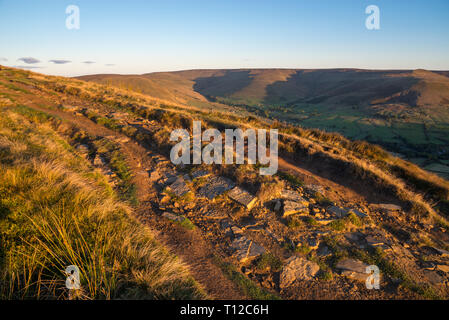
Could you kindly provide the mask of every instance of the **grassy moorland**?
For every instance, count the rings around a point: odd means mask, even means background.
[[[332,132],[337,132],[353,140],[362,140],[381,145],[428,170],[436,173],[445,178],[449,178],[449,155],[447,135],[449,128],[449,79],[445,73],[422,70],[399,71],[387,70],[330,69],[325,70],[261,69],[244,69],[240,70],[193,70],[187,71],[154,73],[139,75],[90,75],[79,78],[131,90],[176,103],[193,105],[203,109],[223,109],[231,107],[243,114],[249,112],[268,119],[284,121],[307,128],[317,128]]]
[[[379,188],[395,194],[414,215],[434,219],[438,224],[446,225],[444,218],[449,214],[446,209],[449,198],[449,182],[427,171],[412,163],[390,154],[380,147],[360,140],[350,140],[337,133],[331,133],[321,130],[304,128],[280,121],[271,121],[256,115],[241,114],[240,109],[209,110],[191,105],[179,104],[135,92],[126,88],[120,88],[59,77],[49,77],[23,71],[14,71],[10,69],[4,71],[4,75],[11,73],[13,81],[6,84],[15,88],[18,95],[22,95],[16,90],[26,90],[26,86],[15,86],[14,84],[26,84],[46,94],[59,95],[81,99],[86,103],[105,105],[112,110],[124,111],[164,125],[150,137],[151,143],[158,143],[159,147],[167,152],[173,143],[168,142],[171,129],[182,127],[191,130],[191,119],[203,119],[203,127],[228,128],[239,127],[278,128],[280,132],[280,153],[287,158],[300,160],[305,156],[313,159],[330,161],[342,172],[370,181]],[[120,130],[128,130],[127,134],[142,141],[148,139],[131,128],[120,126]],[[194,71],[191,77],[199,77]],[[59,105],[56,98],[55,107]],[[110,127],[113,120],[109,120]]]
[[[215,264],[246,296],[258,298],[272,298],[278,295],[288,298],[298,298],[298,292],[313,294],[314,290],[280,292],[275,281],[289,256],[299,256],[319,264],[318,286],[332,282],[338,297],[348,297],[340,281],[345,281],[335,269],[339,260],[350,257],[369,263],[377,262],[393,284],[401,283],[399,292],[385,292],[376,298],[397,297],[410,297],[410,291],[428,299],[446,295],[427,286],[430,280],[421,281],[427,271],[426,263],[435,258],[426,251],[426,247],[449,249],[445,235],[448,230],[449,185],[448,181],[365,141],[350,140],[339,134],[296,126],[286,121],[271,120],[235,106],[228,105],[222,109],[206,108],[202,105],[175,102],[135,92],[132,88],[118,87],[60,77],[52,77],[10,68],[1,68],[0,73],[0,104],[4,107],[5,119],[19,119],[16,130],[23,132],[37,127],[64,133],[68,155],[73,153],[72,146],[89,145],[91,162],[96,154],[103,157],[113,174],[118,177],[113,186],[107,181],[89,176],[109,195],[99,197],[108,203],[111,196],[115,203],[132,211],[139,197],[152,204],[150,211],[158,207],[157,214],[150,216],[163,231],[176,239],[175,246],[195,265],[205,256],[219,256]],[[309,200],[310,215],[306,217],[281,217],[263,205],[259,205],[247,212],[222,195],[212,204],[197,197],[199,189],[207,183],[207,179],[199,179],[188,184],[192,191],[187,200],[174,195],[164,187],[158,191],[146,183],[140,184],[138,197],[132,185],[144,168],[148,171],[139,177],[145,181],[150,178],[163,180],[168,170],[163,164],[174,143],[169,141],[170,132],[177,127],[191,130],[192,120],[202,120],[203,128],[275,128],[279,130],[280,170],[275,177],[261,177],[258,173],[259,165],[231,165],[203,167],[214,175],[226,176],[259,198],[261,204],[273,199],[286,186]],[[234,223],[246,226],[256,220],[262,225],[276,225],[269,237],[256,239],[271,250],[244,269],[235,267],[236,261],[220,254],[230,247],[222,234],[204,220],[204,213],[215,210],[212,205],[223,207],[231,215]],[[407,246],[413,253],[399,258],[391,251],[380,253],[376,250],[361,251],[349,243],[345,236],[353,232],[374,236],[376,232],[387,232],[398,249]],[[186,273],[178,272],[182,277],[173,281],[176,285],[152,285],[153,280],[148,281],[150,293],[157,297],[172,297],[179,293],[184,297],[201,297]],[[334,220],[327,225],[321,225],[315,214],[328,213],[334,204],[342,208],[356,205],[370,216],[366,219],[360,219],[353,214]],[[119,274],[130,280],[111,295],[92,295],[92,297],[120,297],[121,291],[134,286],[141,273],[124,268],[140,264],[134,260],[128,264],[119,259],[118,267],[123,266]],[[221,247],[212,254],[201,251],[205,246],[188,251],[181,240],[192,244],[191,235],[201,233],[206,240]],[[322,241],[332,252],[329,257],[318,257],[316,249],[302,238],[316,233],[333,235]],[[139,159],[139,164],[132,166],[114,141],[128,138],[121,146],[134,146],[129,153]],[[384,201],[400,205],[401,210],[397,212],[376,211],[371,205]],[[167,210],[178,213],[182,222],[166,225],[158,217]],[[139,233],[113,225],[110,230],[115,230],[112,240],[135,236]],[[303,179],[310,175],[323,185],[324,193],[312,192]],[[64,130],[66,120],[75,126],[92,128],[91,132]],[[5,157],[18,164],[22,157],[6,148]],[[53,160],[79,174],[80,172],[67,165],[64,156]],[[176,174],[191,174],[193,168],[176,168]],[[112,252],[120,251],[125,241],[117,240]],[[214,274],[216,278],[208,279],[211,287],[216,287],[220,277]],[[113,259],[103,263],[107,270],[115,265]],[[65,199],[65,190],[53,198]],[[20,134],[19,141],[28,139],[27,135]],[[185,230],[189,231],[189,237],[181,238]],[[49,153],[33,147],[33,152]],[[94,192],[87,192],[93,199],[97,199]],[[29,138],[41,135],[33,131]],[[263,243],[274,237],[275,243]],[[140,291],[136,295],[140,297],[148,297]],[[95,220],[103,215],[88,216]],[[16,193],[7,196],[14,200]],[[79,193],[75,189],[70,198]],[[146,161],[146,155],[151,155],[151,160]],[[175,291],[164,292],[167,287]],[[44,229],[46,238],[50,233]],[[81,185],[89,184],[84,179]]]
[[[190,276],[182,262],[154,240],[152,232],[133,217],[131,208],[111,187],[102,172],[92,167],[89,162],[79,155],[71,145],[53,130],[47,115],[22,108],[10,108],[2,106],[0,112],[0,271],[0,299],[22,299],[26,298],[47,299],[68,298],[68,291],[65,287],[65,268],[70,265],[79,266],[81,274],[81,288],[70,298],[93,299],[195,299],[204,296]]]

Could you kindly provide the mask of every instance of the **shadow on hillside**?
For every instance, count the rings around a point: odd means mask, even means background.
[[[416,105],[418,95],[409,89],[420,80],[406,75],[407,71],[375,71],[351,69],[330,69],[328,70],[299,70],[288,78],[287,81],[278,81],[266,87],[266,96],[263,103],[269,105],[283,103],[287,105],[291,105],[297,103],[308,103],[312,104],[327,103],[350,105],[362,105],[376,102],[401,103],[405,103],[412,106]]]
[[[250,84],[252,80],[249,70],[227,70],[223,76],[202,77],[195,79],[195,83],[193,87],[194,91],[195,91],[201,94],[211,101],[216,101],[216,98],[228,98],[237,92],[241,90]]]

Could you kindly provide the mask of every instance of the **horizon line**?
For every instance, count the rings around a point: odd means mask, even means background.
[[[250,70],[284,70],[299,71],[328,70],[348,70],[371,71],[416,71],[420,70],[432,72],[449,72],[449,69],[436,69],[414,68],[369,68],[347,67],[312,68],[301,68],[279,67],[273,67],[269,68],[263,67],[259,67],[221,68],[199,68],[177,69],[170,69],[162,71],[155,71],[139,73],[127,73],[105,72],[84,74],[76,75],[64,76],[42,72],[44,70],[36,71],[46,67],[25,68],[18,66],[9,66],[0,64],[1,67],[17,69],[39,73],[46,75],[71,78],[85,77],[88,76],[100,75],[139,76],[161,73],[173,73],[177,72],[200,71],[226,71],[243,70],[241,71]]]

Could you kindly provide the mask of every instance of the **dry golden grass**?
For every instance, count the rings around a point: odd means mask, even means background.
[[[376,182],[379,187],[388,188],[392,188],[399,199],[405,202],[409,202],[412,207],[416,210],[417,216],[421,216],[421,218],[426,218],[430,217],[434,218],[438,216],[430,203],[424,199],[422,195],[410,189],[410,188],[402,179],[398,178],[379,166],[373,161],[356,156],[354,153],[342,148],[336,148],[329,144],[325,147],[331,148],[325,151],[323,144],[309,139],[296,136],[289,136],[292,138],[299,141],[301,145],[306,146],[310,155],[317,153],[323,154],[332,159],[338,160],[344,163],[349,167],[353,167],[356,171],[359,177],[363,179],[369,179]]]
[[[280,197],[281,192],[285,187],[285,181],[276,179],[274,181],[266,183],[262,183],[262,184],[257,194],[258,199],[263,203],[267,201],[269,201],[278,197]]]
[[[69,146],[57,134],[44,124],[36,124],[17,114],[2,109],[0,120],[0,228],[1,233],[0,250],[0,297],[4,299],[34,298],[39,299],[77,298],[86,299],[113,299],[122,298],[145,299],[197,299],[205,296],[190,276],[184,264],[154,240],[152,232],[132,217],[130,208],[102,186],[104,177],[91,173],[92,169],[86,161],[72,153]],[[65,286],[65,268],[70,265],[78,265],[81,275],[81,290],[68,292]]]
[[[63,86],[70,89],[66,93],[102,103],[151,119],[155,117],[165,123],[165,129],[153,137],[162,146],[169,130],[179,126],[190,127],[191,119],[202,119],[204,127],[217,127],[264,128],[275,127],[279,129],[279,139],[288,139],[288,143],[280,144],[285,155],[293,155],[298,152],[297,147],[308,150],[310,156],[319,153],[330,159],[341,161],[352,167],[362,179],[367,179],[376,183],[379,187],[393,190],[399,199],[409,204],[410,209],[427,220],[430,217],[441,225],[449,226],[445,219],[434,210],[434,202],[449,199],[449,182],[410,163],[392,156],[379,147],[360,141],[351,141],[338,134],[325,132],[321,130],[311,129],[304,129],[278,122],[271,122],[259,117],[239,115],[234,112],[215,110],[211,112],[190,106],[169,102],[123,89],[104,85],[59,77],[44,76],[46,81],[42,81],[42,75],[30,72],[15,70],[39,82],[38,86],[44,90],[53,89]],[[70,90],[73,86],[77,90]]]

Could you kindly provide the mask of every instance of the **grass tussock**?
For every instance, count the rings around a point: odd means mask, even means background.
[[[392,262],[386,259],[384,254],[381,249],[377,248],[369,251],[365,251],[358,249],[352,250],[351,255],[363,261],[368,264],[372,265],[376,265],[379,267],[383,274],[387,275],[392,278],[397,279],[401,281],[400,285],[405,288],[420,295],[423,299],[434,300],[438,300],[442,299],[439,292],[438,292],[431,286],[427,284],[418,283],[412,279],[403,271]]]
[[[256,263],[256,269],[260,271],[264,271],[268,269],[274,271],[274,272],[278,272],[281,270],[282,266],[282,261],[276,256],[271,253],[266,253],[261,256],[258,259]]]
[[[2,110],[0,120],[0,235],[0,299],[63,299],[68,298],[95,299],[117,299],[122,298],[145,299],[195,299],[203,297],[203,293],[189,275],[183,263],[155,241],[151,232],[131,216],[129,207],[105,189],[97,175],[89,175],[89,166],[87,162],[70,152],[58,136],[47,125],[29,121],[19,114]],[[66,275],[64,271],[68,265],[76,265],[80,270],[81,289],[69,292],[65,286]]]
[[[225,275],[227,277],[237,285],[244,294],[254,300],[280,300],[279,296],[267,290],[260,287],[236,269],[233,265],[229,263],[224,261],[216,256],[215,258],[217,264]]]

